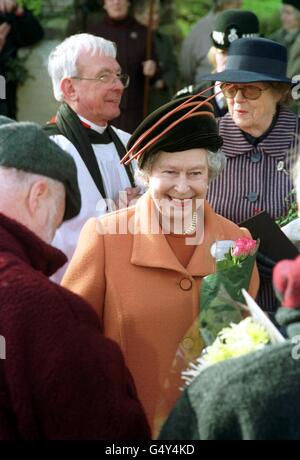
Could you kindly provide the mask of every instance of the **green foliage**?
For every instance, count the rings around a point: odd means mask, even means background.
[[[280,28],[280,9],[282,5],[281,0],[244,0],[243,5],[243,9],[253,11],[259,18],[260,22],[260,26],[261,32],[263,36],[267,37]]]
[[[17,0],[17,3],[22,6],[27,8],[32,11],[35,15],[40,15],[42,10],[42,4],[43,0]]]
[[[210,8],[210,1],[204,1],[200,2],[196,0],[184,0],[186,1],[179,0],[175,0],[176,9],[177,17],[177,24],[181,31],[184,37],[189,33],[191,26],[195,24],[198,20],[208,12]]]
[[[6,75],[7,81],[13,81],[18,82],[19,85],[23,85],[28,78],[33,78],[26,66],[27,55],[23,57],[17,57],[8,61],[6,64]]]
[[[296,189],[293,189],[286,199],[287,204],[288,208],[288,211],[286,215],[279,218],[276,222],[280,227],[286,225],[291,222],[297,218],[298,218],[298,208],[296,196]]]
[[[280,25],[279,13],[281,5],[281,0],[244,0],[243,5],[243,10],[250,10],[255,13],[259,17],[261,24],[261,31],[264,36],[267,36],[274,32]],[[181,31],[184,37],[188,34],[192,26],[211,9],[212,2],[208,0],[174,0],[177,14],[177,24]]]

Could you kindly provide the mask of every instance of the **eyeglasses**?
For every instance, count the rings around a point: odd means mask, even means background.
[[[245,99],[254,100],[258,99],[261,96],[262,92],[267,90],[270,88],[261,88],[257,86],[251,85],[243,85],[239,86],[228,83],[226,83],[221,85],[221,89],[225,97],[230,98],[234,98],[239,90],[240,90],[242,94]]]
[[[125,74],[116,75],[112,73],[107,73],[103,74],[98,77],[91,78],[87,77],[83,77],[75,76],[69,78],[80,80],[83,80],[98,81],[104,84],[106,84],[110,85],[114,84],[119,80],[126,89],[129,85],[130,79],[129,75]]]

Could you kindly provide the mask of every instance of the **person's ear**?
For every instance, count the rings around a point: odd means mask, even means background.
[[[41,210],[46,206],[46,199],[48,198],[49,190],[49,186],[46,180],[40,179],[42,180],[38,180],[32,184],[29,190],[27,201],[28,206],[28,210],[31,216],[34,217]]]
[[[69,77],[64,77],[60,84],[60,88],[64,96],[64,99],[74,101],[77,99],[77,89],[73,79]]]

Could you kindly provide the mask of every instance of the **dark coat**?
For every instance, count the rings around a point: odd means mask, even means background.
[[[0,54],[0,74],[6,78],[6,100],[0,100],[0,114],[12,118],[16,118],[17,108],[17,86],[18,84],[17,77],[12,75],[10,67],[17,56],[17,52],[19,48],[33,45],[34,44],[43,38],[44,32],[42,27],[38,21],[29,10],[24,10],[24,14],[20,15],[12,13],[4,15],[0,15],[0,23],[7,22],[11,25],[11,29],[8,35],[4,46]]]
[[[267,346],[261,350],[244,356],[213,365],[202,371],[185,391],[170,415],[160,435],[161,440],[274,440],[300,440],[300,368],[299,351],[300,311],[289,311],[285,308],[280,308],[277,314],[278,321],[283,325],[289,324],[290,337],[297,335],[297,340],[288,340],[283,343]]]
[[[143,68],[142,64],[146,59],[147,28],[139,23],[131,16],[122,21],[113,21],[107,15],[103,20],[93,24],[88,24],[86,32],[103,37],[116,43],[117,47],[117,60],[122,68],[122,72],[130,75],[130,83],[129,87],[125,89],[120,106],[121,110],[121,115],[113,121],[114,126],[127,132],[132,133],[138,125],[143,120],[144,83],[145,79],[143,73]],[[157,61],[155,51],[152,58]]]
[[[154,44],[159,63],[160,73],[160,80],[164,80],[164,87],[159,89],[155,87],[155,82],[152,83],[149,99],[149,107],[148,112],[150,113],[157,108],[170,101],[174,93],[176,87],[177,79],[179,75],[177,60],[175,53],[175,47],[170,36],[167,35],[159,30],[155,30],[153,36]]]
[[[134,386],[117,344],[101,335],[97,317],[88,304],[76,295],[49,281],[47,277],[54,273],[66,260],[65,256],[58,250],[48,245],[20,224],[0,214],[0,338],[5,341],[7,359],[3,359],[3,345],[0,363],[0,439],[22,439],[26,440],[57,439],[109,439],[130,440],[148,438],[149,432],[143,410],[137,398]]]

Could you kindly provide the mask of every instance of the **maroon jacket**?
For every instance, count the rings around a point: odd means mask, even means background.
[[[63,253],[45,243],[22,225],[0,214],[0,333],[1,337],[0,370],[0,439],[74,439],[135,440],[149,438],[149,429],[133,383],[117,344],[100,334],[97,316],[81,298],[48,280],[47,276],[52,274],[66,261]]]
[[[142,64],[146,59],[147,28],[137,22],[134,18],[130,16],[121,21],[115,21],[106,16],[103,20],[96,23],[92,23],[87,26],[87,32],[115,42],[117,46],[117,60],[121,67],[123,73],[130,75],[130,83],[129,87],[125,89],[120,106],[122,115],[113,121],[113,125],[127,132],[132,133],[143,119],[144,85],[145,78],[143,74],[143,68]],[[157,58],[153,47],[152,59],[157,62]]]

